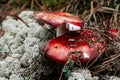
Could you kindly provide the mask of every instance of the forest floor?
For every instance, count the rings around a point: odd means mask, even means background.
[[[97,59],[99,60],[95,60],[90,64],[86,66],[76,65],[73,66],[74,69],[70,72],[75,72],[81,75],[83,76],[81,77],[89,76],[90,80],[102,80],[120,80],[120,32],[119,30],[118,34],[115,39],[111,38],[106,32],[110,29],[116,29],[120,30],[120,4],[119,0],[106,0],[108,1],[100,0],[82,0],[63,0],[56,2],[49,1],[43,0],[22,0],[24,1],[18,0],[1,0],[0,3],[0,80],[53,80],[66,80],[65,74],[62,71],[63,66],[55,63],[47,58],[42,50],[45,44],[53,35],[45,29],[43,29],[41,25],[34,19],[33,20],[32,16],[34,12],[43,11],[59,11],[68,12],[83,18],[85,22],[85,27],[88,26],[93,26],[89,28],[96,31],[97,31],[102,34],[106,37],[109,43],[108,46],[105,51],[105,55],[99,56]],[[88,75],[83,75],[85,73]],[[57,0],[52,0],[55,1]]]

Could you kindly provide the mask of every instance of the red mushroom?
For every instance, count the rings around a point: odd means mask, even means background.
[[[101,53],[103,53],[103,52],[107,46],[106,41],[100,34],[94,31],[90,30],[81,30],[81,28],[83,28],[84,21],[80,18],[71,14],[63,12],[43,12],[45,11],[38,13],[34,14],[34,18],[36,18],[41,21],[48,24],[52,25],[56,27],[59,27],[57,28],[61,30],[59,31],[58,29],[58,33],[65,33],[64,34],[64,35],[54,38],[49,41],[48,42],[45,47],[44,50],[47,56],[51,59],[59,63],[65,64],[71,54],[73,60],[79,59],[82,64],[87,64],[85,63],[89,62],[94,59]],[[66,31],[67,28],[70,31],[66,33],[63,32],[67,32]],[[82,31],[78,32],[76,32],[80,30]],[[65,27],[66,29],[64,29]],[[64,25],[65,24],[67,25]],[[71,32],[72,31],[74,32]]]
[[[110,36],[112,39],[117,40],[119,38],[120,40],[119,34],[120,36],[120,30],[117,28],[113,29],[115,28],[111,29],[108,31]]]
[[[102,53],[107,45],[106,46],[106,42],[104,38],[102,38],[100,34],[92,31],[93,30],[85,30],[80,33],[74,33],[76,32],[72,33],[66,34],[62,36],[57,37],[49,41],[46,45],[44,51],[45,51],[47,56],[51,59],[59,63],[63,63],[64,64],[68,59],[70,55],[70,52],[74,61],[75,60],[78,58],[82,64],[85,64],[90,61],[94,59],[101,53]]]
[[[70,30],[70,31],[74,31],[79,30],[82,28],[83,28],[83,23],[84,23],[82,19],[77,16],[75,16],[69,13],[63,12],[47,12],[43,11],[43,12],[36,13],[32,16],[35,18],[39,20],[44,23],[46,23],[52,25],[56,27],[65,26]],[[69,26],[72,24],[73,25],[75,26]],[[68,26],[65,25],[70,25]]]

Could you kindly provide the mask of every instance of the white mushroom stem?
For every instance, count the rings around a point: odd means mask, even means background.
[[[80,26],[74,25],[74,24],[67,22],[65,26],[60,26],[56,29],[56,37],[64,35],[65,33],[67,33],[68,31],[79,31],[81,28]],[[66,27],[65,26],[66,26]]]
[[[66,27],[65,26],[61,26],[57,28],[56,31],[56,37],[61,36],[68,32],[70,30],[66,29]]]

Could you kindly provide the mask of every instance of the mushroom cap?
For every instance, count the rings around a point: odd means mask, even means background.
[[[80,27],[83,28],[83,23],[84,23],[82,18],[80,18],[77,16],[73,15],[69,13],[57,11],[55,12],[51,12],[44,11],[36,13],[33,15],[33,17],[42,22],[45,23],[52,25],[56,27],[62,26],[68,22]]]
[[[106,42],[104,38],[102,38],[100,34],[92,31],[93,30],[85,30],[80,33],[75,32],[73,33],[69,33],[55,38],[49,41],[48,42],[45,47],[44,50],[47,56],[54,61],[56,61],[56,62],[64,64],[68,59],[71,54],[73,60],[76,61],[74,60],[79,59],[82,64],[87,64],[85,63],[89,62],[94,59],[101,53],[102,53],[107,45],[106,46]]]
[[[118,28],[114,28],[107,31],[111,34],[110,37],[114,38],[119,36],[120,32],[120,29]]]

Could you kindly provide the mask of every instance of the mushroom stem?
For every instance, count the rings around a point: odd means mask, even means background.
[[[66,27],[62,26],[57,28],[56,29],[56,37],[61,36],[65,34],[70,30],[66,29]]]

